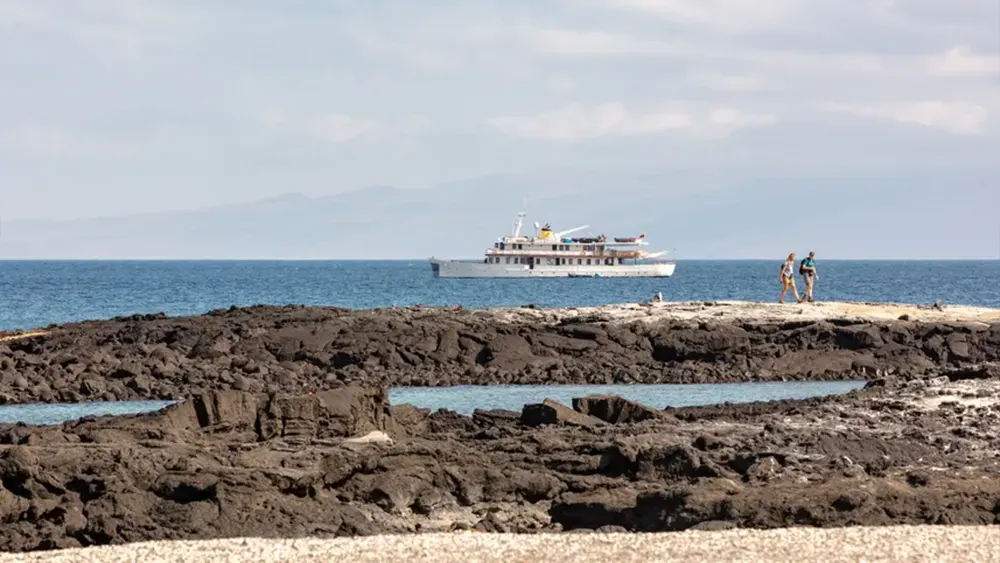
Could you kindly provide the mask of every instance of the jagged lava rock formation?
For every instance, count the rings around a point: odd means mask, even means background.
[[[1000,524],[1000,368],[989,365],[941,372],[930,378],[884,379],[844,396],[806,400],[659,410],[611,396],[579,397],[571,407],[547,401],[547,412],[529,404],[521,411],[477,411],[471,416],[388,404],[386,390],[347,386],[311,395],[211,391],[153,414],[80,420],[55,426],[0,425],[0,551],[22,551],[164,539],[196,539],[249,536],[268,537],[341,536],[475,529],[486,532],[632,531],[908,524]]]
[[[354,311],[334,308],[262,306],[215,311],[200,316],[169,318],[158,314],[54,326],[42,331],[0,338],[0,402],[162,399],[181,399],[212,390],[297,393],[318,392],[348,383],[369,386],[436,386],[466,384],[669,383],[828,379],[866,379],[889,374],[919,374],[1000,359],[1000,311],[991,309],[850,304],[657,303],[574,309],[469,310],[419,307]]]

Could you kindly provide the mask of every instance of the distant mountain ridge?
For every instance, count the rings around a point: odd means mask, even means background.
[[[261,200],[186,211],[66,221],[20,220],[4,222],[0,239],[0,259],[41,259],[380,258],[478,257],[499,236],[510,231],[513,217],[527,199],[526,230],[536,221],[551,223],[556,230],[588,224],[592,233],[619,236],[647,233],[651,250],[676,249],[676,258],[745,258],[776,257],[814,249],[826,257],[997,257],[1000,193],[988,175],[967,174],[961,180],[944,172],[911,177],[743,179],[734,174],[692,172],[622,177],[596,175],[513,177],[497,175],[421,189],[378,186],[318,198],[291,192]]]

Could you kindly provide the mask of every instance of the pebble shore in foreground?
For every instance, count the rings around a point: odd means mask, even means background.
[[[461,533],[394,536],[388,535],[352,539],[298,540],[237,539],[205,541],[150,542],[118,546],[18,554],[0,554],[0,563],[140,562],[147,563],[174,561],[224,563],[239,561],[272,562],[280,561],[311,562],[346,561],[361,563],[406,561],[442,563],[568,561],[580,563],[613,561],[617,563],[659,561],[724,562],[786,562],[821,561],[829,563],[855,561],[878,562],[1000,562],[1000,526],[898,526],[894,527],[800,528],[647,534],[599,534],[529,535]]]

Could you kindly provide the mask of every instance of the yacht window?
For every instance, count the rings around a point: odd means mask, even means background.
[[[558,249],[558,245],[552,245],[552,250],[555,251]]]
[[[587,260],[587,265],[591,265],[591,260],[589,257]]]

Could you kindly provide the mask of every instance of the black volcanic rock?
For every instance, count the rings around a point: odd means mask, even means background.
[[[544,321],[517,317],[502,321],[491,313],[450,308],[409,308],[354,311],[337,308],[257,306],[214,311],[200,316],[169,318],[156,314],[51,327],[48,334],[0,341],[0,399],[10,402],[98,400],[181,399],[212,390],[303,393],[335,389],[345,383],[377,387],[404,385],[523,384],[694,383],[749,381],[872,379],[891,373],[917,378],[944,368],[967,371],[982,363],[1000,361],[1000,322],[986,329],[961,323],[804,321],[786,322],[717,321],[706,323],[677,320],[610,322],[599,315]]]
[[[92,418],[54,426],[0,425],[0,550],[13,552],[154,540],[241,537],[331,537],[476,529],[486,532],[630,531],[912,524],[997,525],[1000,489],[994,397],[1000,395],[1000,380],[990,365],[922,380],[889,379],[881,386],[834,397],[670,409],[660,411],[612,397],[592,397],[580,405],[615,422],[608,423],[550,401],[517,412],[480,410],[473,416],[388,404],[386,389],[349,385],[309,394],[203,391],[182,403],[145,415]]]

